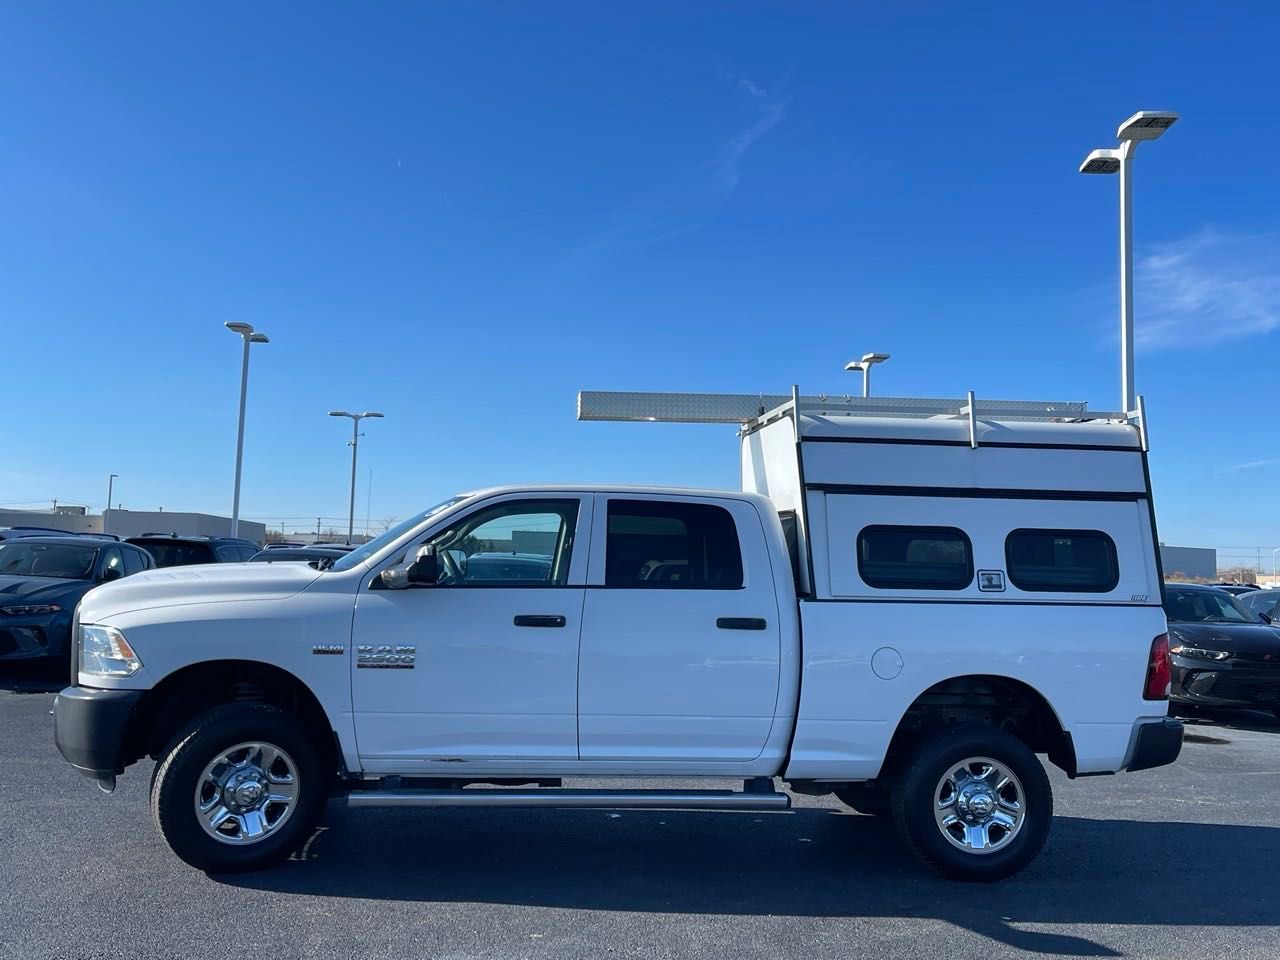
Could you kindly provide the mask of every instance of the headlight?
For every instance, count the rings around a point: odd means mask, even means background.
[[[143,666],[121,632],[117,628],[82,624],[80,628],[79,641],[80,657],[79,668],[82,673],[104,677],[130,677]]]
[[[1178,644],[1171,647],[1170,652],[1175,655],[1195,659],[1222,661],[1229,659],[1231,654],[1225,651],[1219,651]]]
[[[22,616],[59,613],[63,609],[57,604],[36,604],[20,605],[0,606],[0,613],[13,616]]]

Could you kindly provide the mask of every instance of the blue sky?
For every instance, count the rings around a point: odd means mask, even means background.
[[[1273,6],[1086,2],[1067,4],[220,4],[7,4],[0,12],[0,78],[7,95],[0,169],[0,309],[4,362],[0,503],[104,502],[109,471],[125,507],[230,511],[239,356],[224,320],[250,321],[273,339],[253,353],[242,513],[273,521],[346,513],[348,426],[324,415],[332,407],[384,410],[361,443],[360,513],[372,469],[372,517],[403,516],[455,490],[499,482],[566,480],[736,485],[736,441],[730,428],[575,423],[578,388],[836,392],[858,388],[843,361],[870,349],[894,355],[876,374],[877,393],[1079,400],[1117,405],[1115,181],[1074,172],[1089,148],[1112,144],[1116,123],[1138,108],[1179,110],[1179,125],[1136,158],[1138,388],[1149,400],[1160,529],[1165,541],[1247,548],[1280,544],[1275,498],[1280,452],[1266,421],[1280,387],[1280,241],[1274,48],[1280,17]]]

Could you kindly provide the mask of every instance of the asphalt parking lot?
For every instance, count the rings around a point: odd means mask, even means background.
[[[108,797],[60,760],[51,740],[51,684],[0,675],[0,956],[24,958],[242,956],[507,958],[692,957],[997,957],[1034,955],[1231,958],[1280,957],[1280,726],[1263,714],[1240,713],[1192,723],[1190,740],[1177,766],[1136,775],[1071,782],[1054,775],[1059,814],[1046,852],[1021,876],[994,886],[961,885],[936,879],[916,865],[881,820],[840,810],[833,799],[800,797],[797,810],[786,814],[520,811],[346,811],[336,803],[302,856],[272,871],[213,877],[191,870],[170,854],[152,827],[144,800],[151,764],[131,768]]]

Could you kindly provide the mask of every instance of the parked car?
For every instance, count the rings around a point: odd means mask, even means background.
[[[150,533],[130,538],[125,541],[147,550],[154,557],[156,565],[161,568],[214,563],[231,563],[248,561],[258,554],[260,548],[251,541],[229,537],[183,536],[154,533]]]
[[[1175,761],[1183,724],[1167,716],[1169,662],[1143,438],[1134,425],[1090,419],[1081,405],[1020,404],[1008,420],[949,401],[904,404],[895,420],[812,399],[761,413],[763,399],[742,398],[742,492],[587,486],[500,487],[448,499],[321,569],[289,563],[154,573],[92,592],[81,607],[78,680],[55,700],[56,740],[64,758],[106,787],[142,756],[159,759],[150,798],[159,830],[177,856],[204,870],[248,869],[282,859],[306,841],[335,786],[350,808],[478,806],[783,810],[792,800],[772,779],[785,778],[793,794],[834,795],[856,809],[889,809],[909,848],[950,877],[992,880],[1019,870],[1039,852],[1052,822],[1052,789],[1037,752],[1072,776],[1143,770]],[[558,777],[739,777],[743,789],[560,789]],[[509,542],[521,561],[496,580],[489,562]],[[655,420],[650,412],[627,395],[628,416]],[[700,417],[724,399],[698,403]]]
[[[82,598],[92,587],[155,567],[151,556],[138,548],[106,538],[79,535],[39,536],[0,541],[0,661],[67,660],[71,653],[71,629],[74,611]]]
[[[343,556],[350,551],[328,547],[295,546],[281,547],[274,546],[260,551],[248,559],[252,562],[311,561],[316,560],[335,560]]]
[[[1265,616],[1268,620],[1273,622],[1280,618],[1280,589],[1262,589],[1239,596],[1239,602],[1248,609],[1255,613]]]
[[[1204,585],[1165,584],[1165,602],[1172,660],[1170,699],[1176,704],[1212,707],[1266,708],[1280,717],[1280,632],[1267,618],[1221,588]]]

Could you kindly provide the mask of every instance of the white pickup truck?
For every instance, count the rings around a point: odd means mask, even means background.
[[[993,880],[1019,870],[1040,851],[1053,817],[1050,785],[1038,753],[1075,778],[1170,764],[1181,750],[1182,725],[1166,716],[1169,663],[1142,424],[1065,405],[1009,407],[945,401],[902,402],[792,398],[751,398],[744,414],[720,396],[721,419],[741,422],[743,492],[570,485],[496,488],[448,499],[334,562],[223,565],[152,570],[93,590],[81,601],[75,631],[77,675],[55,701],[56,741],[66,759],[109,789],[127,766],[146,756],[157,759],[150,801],[159,830],[179,857],[204,870],[246,869],[283,858],[306,842],[334,793],[351,807],[472,805],[786,810],[792,793],[831,794],[861,813],[892,816],[911,849],[949,876]],[[686,778],[690,789],[634,790],[563,788],[561,778]],[[583,396],[606,409],[583,419],[631,419],[636,397]],[[742,778],[742,790],[698,789],[706,777]]]

